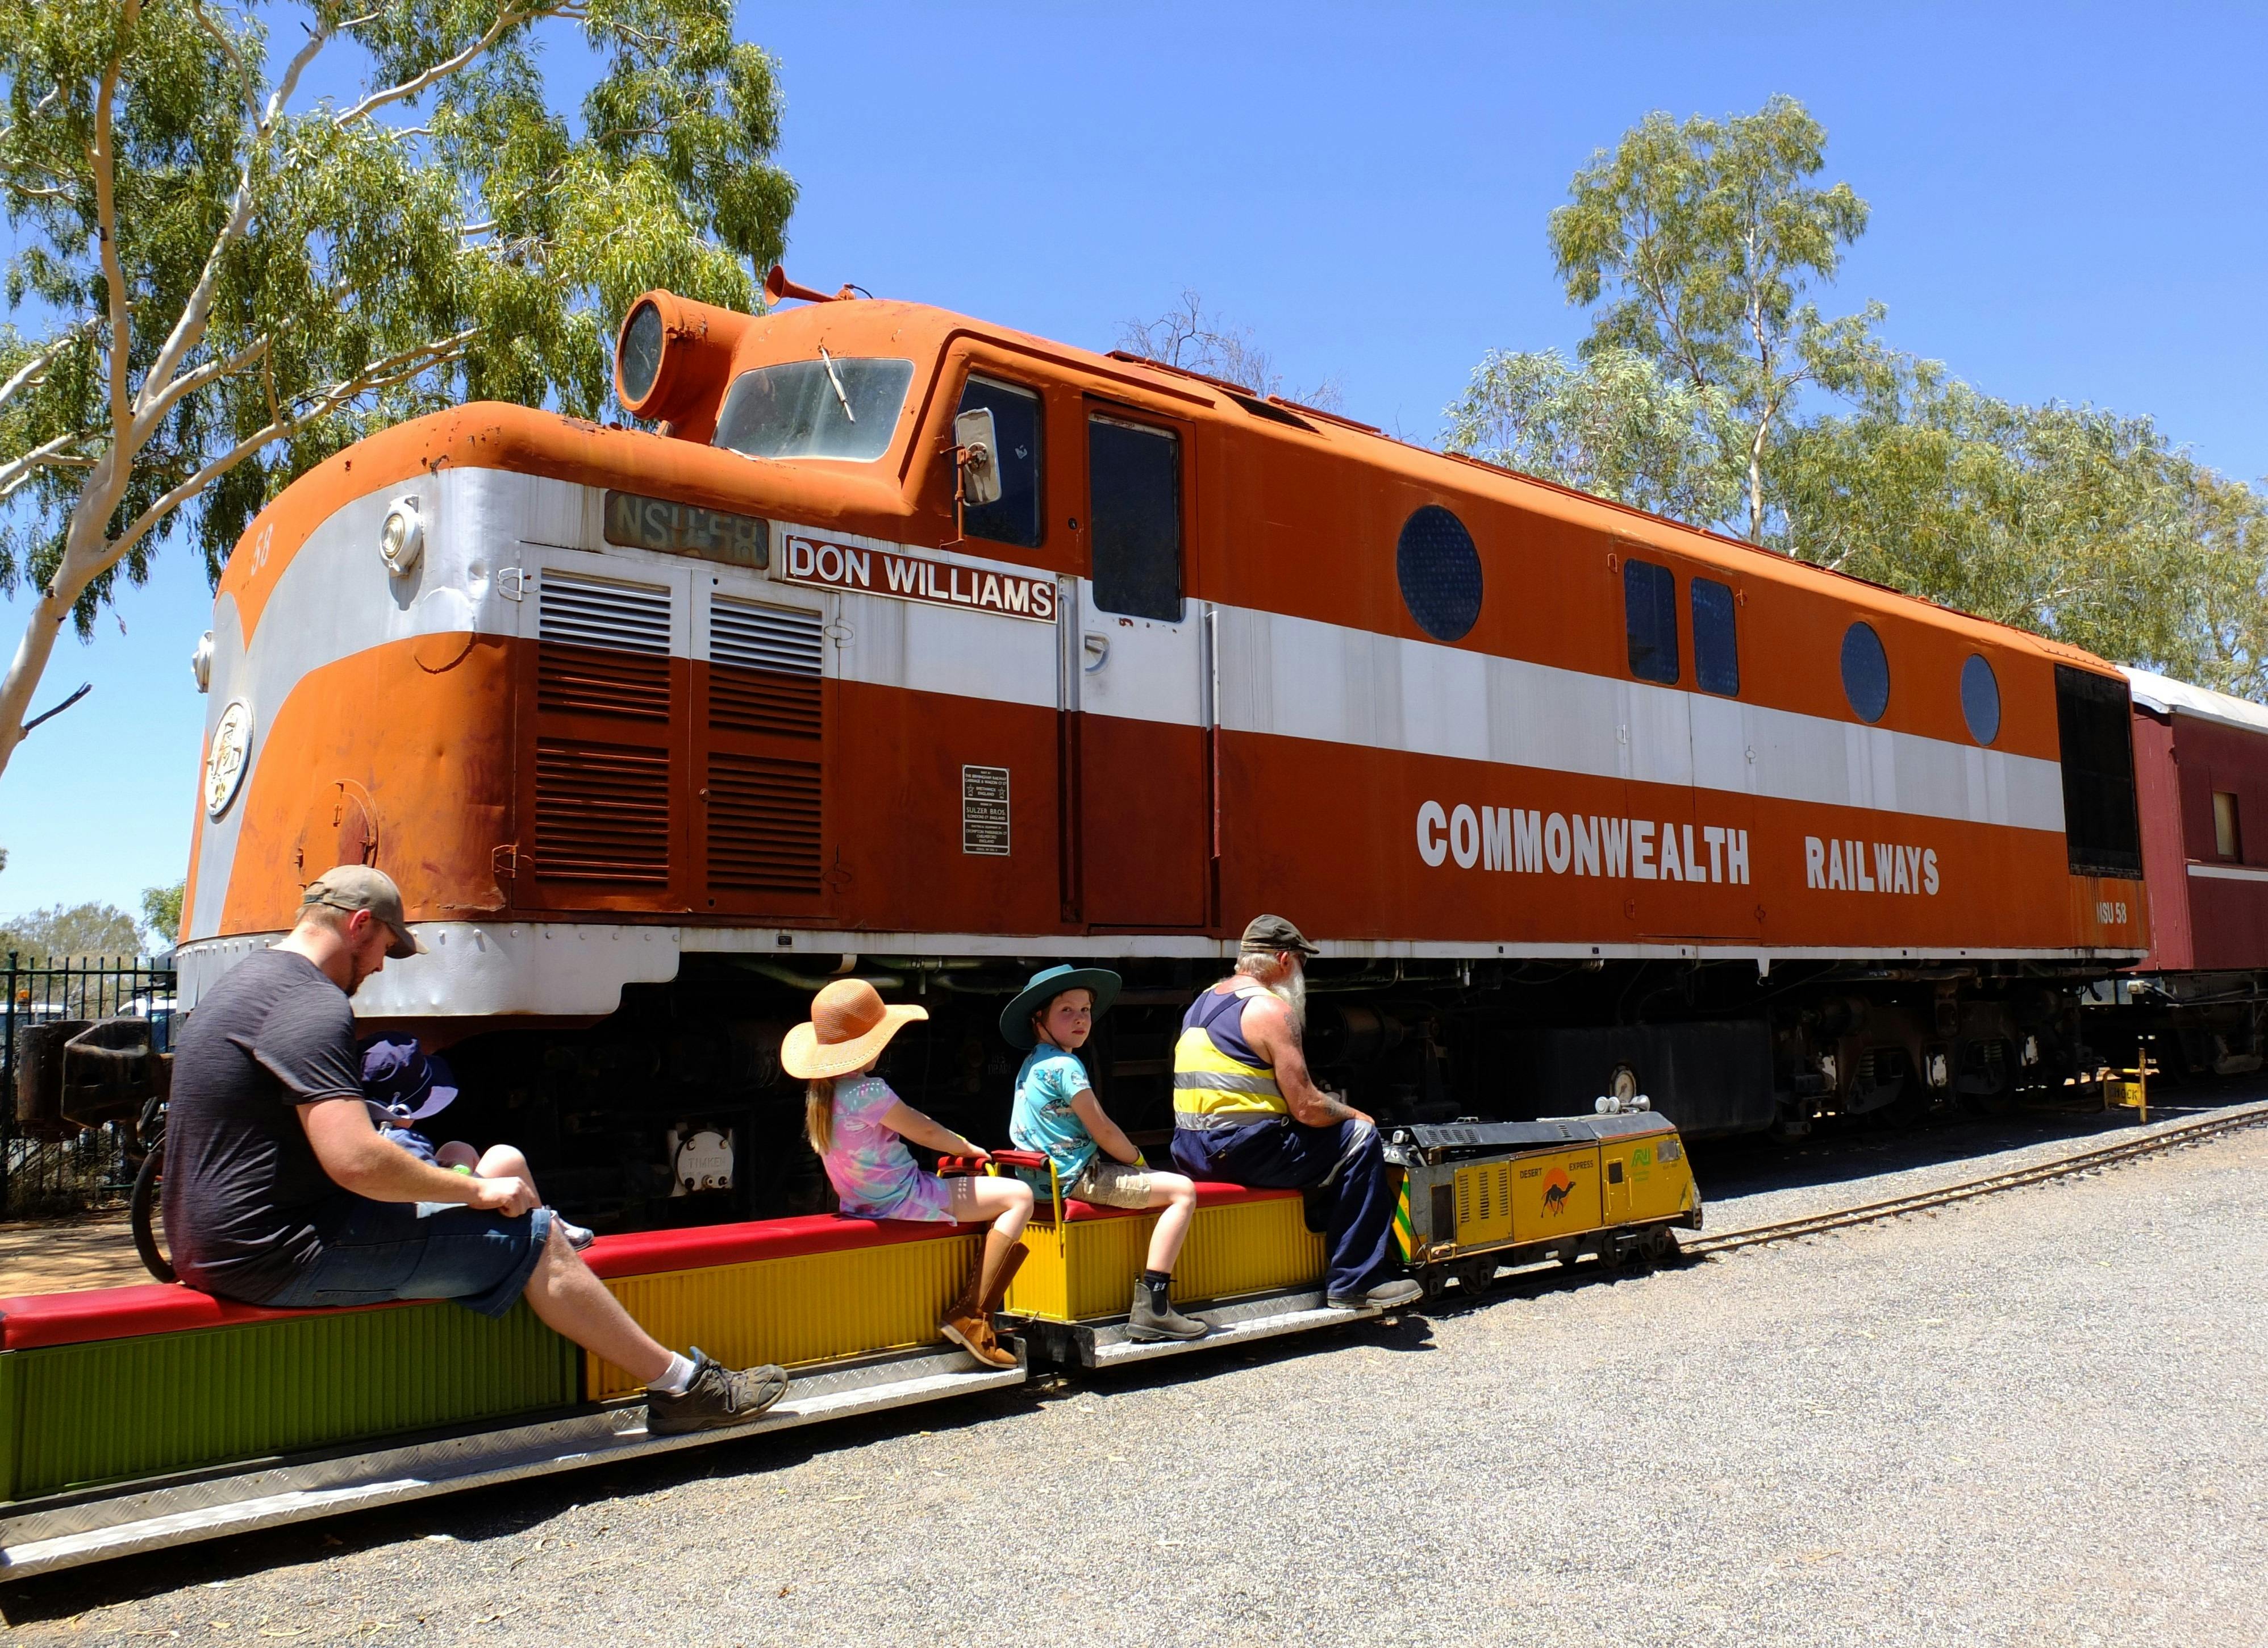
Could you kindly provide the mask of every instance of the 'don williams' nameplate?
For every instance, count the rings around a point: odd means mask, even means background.
[[[966,765],[961,768],[963,789],[963,854],[1005,856],[1010,854],[1010,770],[1004,767]]]
[[[609,544],[698,558],[761,570],[769,567],[769,524],[765,520],[617,491],[609,490],[604,499],[604,539]]]
[[[784,537],[782,576],[791,582],[994,613],[1012,617],[1051,624],[1057,619],[1057,587],[1052,578],[1031,578],[950,564],[894,551],[856,548],[792,535]]]

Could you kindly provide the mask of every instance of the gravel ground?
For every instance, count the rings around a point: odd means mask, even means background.
[[[2266,1128],[2075,1181],[2020,1191],[1924,1216],[1609,1283],[1580,1272],[1506,1282],[1485,1305],[1068,1383],[431,1504],[27,1582],[0,1593],[17,1641],[534,1641],[548,1644],[1144,1643],[2089,1644],[2268,1641],[2268,1448],[2257,1393],[2268,1386]],[[1718,1202],[1723,1229],[1795,1211]],[[1844,1179],[1839,1203],[1895,1194],[1883,1181]]]

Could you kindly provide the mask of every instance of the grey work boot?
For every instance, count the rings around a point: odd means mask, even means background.
[[[1418,1300],[1424,1296],[1424,1288],[1416,1281],[1405,1275],[1380,1281],[1363,1292],[1349,1296],[1331,1295],[1326,1302],[1333,1309],[1389,1309]]]
[[[690,1352],[696,1371],[686,1392],[672,1395],[649,1389],[646,1394],[647,1428],[650,1435],[673,1435],[749,1423],[784,1396],[790,1382],[784,1370],[772,1364],[742,1371],[725,1370],[696,1348]]]
[[[1168,1303],[1162,1303],[1138,1279],[1136,1283],[1128,1327],[1128,1337],[1140,1341],[1190,1341],[1205,1336],[1211,1330],[1209,1325],[1175,1312]]]

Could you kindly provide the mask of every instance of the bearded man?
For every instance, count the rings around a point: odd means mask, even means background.
[[[1423,1293],[1390,1257],[1392,1201],[1378,1131],[1372,1117],[1314,1086],[1304,1060],[1305,960],[1320,953],[1288,920],[1263,914],[1244,929],[1234,972],[1201,994],[1186,1015],[1175,1050],[1174,1160],[1189,1176],[1256,1187],[1298,1189],[1329,1201],[1327,1302],[1336,1308],[1383,1308],[1411,1302]]]

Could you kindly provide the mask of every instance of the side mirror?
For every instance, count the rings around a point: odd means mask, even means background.
[[[958,413],[954,422],[954,433],[960,471],[959,501],[964,506],[985,506],[998,502],[1002,495],[1002,481],[997,460],[997,434],[994,416],[990,408],[977,408]]]

